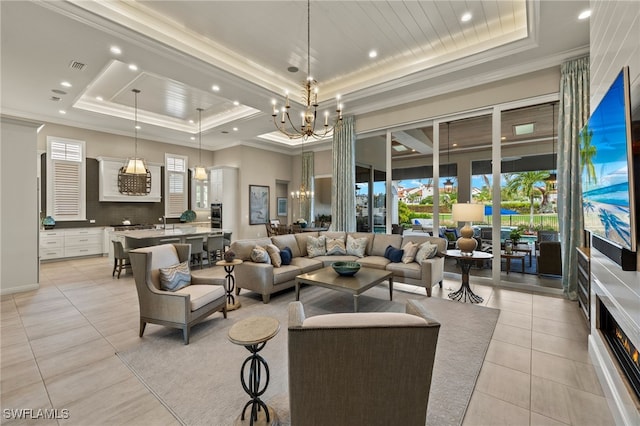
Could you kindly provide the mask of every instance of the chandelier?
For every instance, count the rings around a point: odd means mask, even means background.
[[[291,192],[291,197],[294,199],[298,199],[302,201],[311,200],[314,196],[314,192],[309,189],[305,184],[304,169],[305,165],[304,152],[304,138],[301,144],[301,183],[299,189]],[[300,207],[302,210],[302,205]]]
[[[138,137],[137,135],[139,126],[138,125],[138,112],[137,101],[140,90],[136,89],[131,89],[134,94],[134,127],[135,131],[134,136],[134,157],[129,159],[126,166],[125,174],[142,175],[146,175],[148,171],[145,164],[143,159],[138,157]]]
[[[301,118],[299,127],[294,122],[297,120],[292,120],[290,114],[290,104],[288,91],[286,94],[285,104],[279,111],[276,100],[272,100],[273,110],[272,115],[275,127],[290,139],[295,139],[313,137],[317,139],[321,139],[332,133],[335,127],[342,122],[342,117],[343,107],[340,101],[340,96],[336,95],[336,110],[337,116],[332,126],[329,126],[329,111],[325,111],[324,116],[324,123],[322,128],[316,131],[318,100],[318,85],[316,80],[311,76],[310,59],[310,0],[308,0],[307,15],[308,24],[307,29],[307,78],[302,87],[302,99],[305,109],[300,115]]]
[[[206,169],[202,166],[201,153],[201,148],[202,144],[201,139],[202,134],[201,125],[201,114],[203,110],[202,108],[197,108],[199,120],[199,165],[195,167],[194,179],[204,181],[208,179]]]
[[[134,98],[134,109],[135,107],[134,118],[135,123],[134,127],[135,131],[134,144],[134,157],[128,159],[125,164],[118,171],[118,189],[121,194],[132,196],[145,196],[151,192],[151,172],[146,166],[143,159],[138,157],[138,113],[137,100],[140,90],[133,88]]]

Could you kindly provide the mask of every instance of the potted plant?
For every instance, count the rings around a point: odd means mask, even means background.
[[[519,229],[515,229],[510,231],[510,238],[514,246],[517,245],[522,235],[521,231]]]

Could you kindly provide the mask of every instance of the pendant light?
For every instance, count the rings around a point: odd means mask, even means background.
[[[553,191],[557,188],[557,174],[555,171],[556,168],[555,153],[555,103],[552,103],[552,161],[551,159],[552,165],[551,170],[549,176],[544,180]]]
[[[126,166],[125,173],[132,175],[146,175],[148,171],[145,164],[143,159],[138,157],[138,135],[137,135],[139,126],[138,125],[138,112],[137,101],[140,90],[136,89],[131,90],[134,94],[134,120],[135,124],[134,127],[135,131],[134,136],[134,157],[129,159]]]
[[[202,166],[201,153],[201,145],[202,147],[201,138],[202,134],[201,125],[201,114],[203,110],[202,108],[197,108],[199,120],[199,159],[198,166],[195,167],[194,179],[204,181],[208,178],[206,169]]]

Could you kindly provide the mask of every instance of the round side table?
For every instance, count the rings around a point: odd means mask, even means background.
[[[244,346],[251,354],[242,364],[240,376],[243,389],[251,398],[245,405],[240,416],[236,420],[235,425],[246,425],[245,414],[247,407],[251,406],[249,425],[279,425],[278,419],[274,410],[266,405],[260,398],[265,392],[269,382],[269,370],[266,360],[258,354],[264,347],[267,341],[274,337],[278,332],[280,327],[278,320],[271,317],[251,317],[233,324],[228,333],[228,338],[232,343]],[[261,384],[263,369],[265,374],[265,382]]]
[[[216,262],[216,266],[223,266],[226,273],[227,293],[227,311],[234,310],[241,307],[240,301],[236,302],[233,293],[235,286],[235,278],[233,274],[234,269],[236,265],[243,263],[243,261],[239,259],[235,259],[230,262],[223,260]]]

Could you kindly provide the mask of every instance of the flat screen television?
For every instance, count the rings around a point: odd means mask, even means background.
[[[581,131],[580,138],[581,183],[582,187],[584,223],[585,227],[593,235],[620,249],[633,252],[637,251],[637,224],[636,211],[634,159],[631,134],[632,123],[631,118],[631,106],[628,67],[624,67],[613,82]]]

